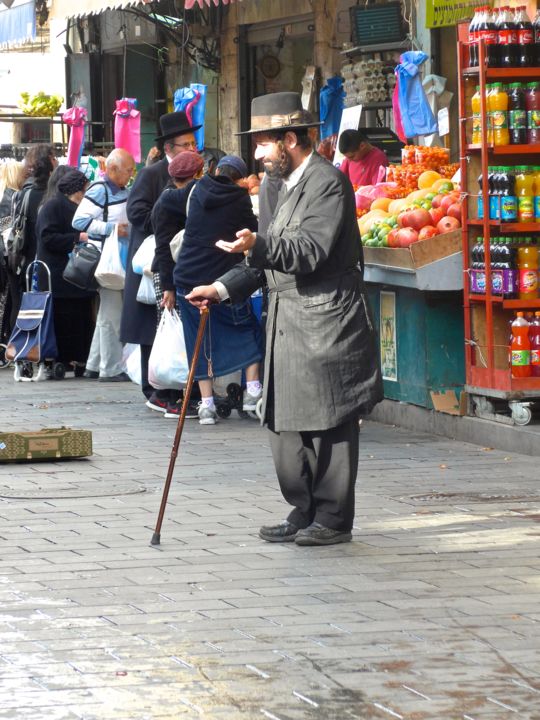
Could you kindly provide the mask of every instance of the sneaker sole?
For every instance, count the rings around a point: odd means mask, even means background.
[[[180,416],[180,414],[166,412],[165,410],[164,415],[164,417],[168,419],[172,419],[174,418],[178,419]],[[198,414],[186,414],[185,419],[196,419],[198,418]]]
[[[277,543],[294,542],[296,538],[296,534],[297,533],[283,536],[277,536],[279,537],[266,535],[259,531],[259,537],[267,542],[273,543]]]
[[[295,537],[296,544],[302,546],[321,546],[337,544],[349,542],[352,540],[352,533],[344,533],[329,539],[317,539],[312,537],[299,535]]]
[[[148,408],[154,411],[155,411],[163,413],[167,413],[166,408],[162,408],[156,405],[155,405],[148,400],[145,404]]]
[[[208,419],[199,419],[199,424],[204,425],[215,425],[217,421],[215,419],[211,418],[206,418]]]

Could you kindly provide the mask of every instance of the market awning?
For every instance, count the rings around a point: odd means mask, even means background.
[[[208,7],[212,5],[217,6],[221,4],[226,5],[231,4],[238,1],[243,1],[241,0],[185,0],[185,8],[189,9],[193,8],[197,3],[201,9],[205,3]]]
[[[35,0],[16,0],[9,7],[0,3],[0,47],[7,45],[35,41],[36,30]]]
[[[107,10],[120,10],[127,7],[145,4],[149,4],[150,0],[77,0],[77,3],[72,0],[53,0],[52,6],[50,10],[50,17],[57,19],[73,18],[102,13]]]

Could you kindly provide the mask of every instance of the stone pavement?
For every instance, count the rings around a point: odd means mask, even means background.
[[[81,380],[14,384],[8,371],[0,371],[3,429],[36,429],[64,424],[93,430],[95,455],[88,460],[0,465],[0,719],[163,720],[167,719],[368,720],[372,718],[495,720],[540,718],[539,473],[536,459],[363,422],[354,543],[320,549],[266,544],[257,537],[258,525],[283,518],[286,510],[277,487],[265,433],[254,421],[232,418],[210,428],[188,421],[177,465],[159,547],[150,547],[176,423],[145,409],[136,386]]]

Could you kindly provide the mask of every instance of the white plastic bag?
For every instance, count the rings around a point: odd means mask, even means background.
[[[140,345],[128,343],[123,348],[122,360],[125,371],[132,382],[141,385],[142,382],[141,377],[141,362]]]
[[[170,311],[165,307],[156,334],[149,360],[148,375],[149,382],[155,389],[181,389],[186,385],[189,369],[182,324],[179,315],[175,310]]]
[[[176,262],[183,242],[185,230],[182,229],[175,234],[170,242],[170,247],[172,258]]]
[[[154,235],[148,235],[143,241],[138,249],[135,253],[132,259],[132,268],[134,273],[141,275],[143,276],[144,268],[152,264],[154,257],[156,245]]]
[[[116,224],[112,233],[104,241],[100,259],[95,274],[95,278],[99,285],[105,288],[115,290],[123,290],[125,282],[125,271],[122,265],[118,237],[118,227]]]
[[[156,304],[156,297],[154,284],[153,279],[144,274],[141,278],[136,298],[137,301],[146,304],[152,305]]]

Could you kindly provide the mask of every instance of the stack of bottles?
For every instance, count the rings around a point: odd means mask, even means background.
[[[525,223],[540,222],[540,166],[489,166],[487,179],[489,204],[488,211],[489,220],[497,220],[507,223]],[[484,203],[482,194],[483,186],[483,177],[481,174],[478,178],[479,194],[477,201],[477,214],[479,219],[484,219]]]
[[[536,240],[530,237],[521,238],[497,237],[490,240],[489,255],[491,272],[489,280],[492,294],[501,296],[505,299],[518,299],[526,301],[536,300],[539,296],[539,250]],[[483,238],[479,236],[471,252],[470,287],[471,293],[485,295],[488,281],[486,273],[485,250]]]
[[[523,312],[518,312],[515,319],[511,325],[510,350],[510,361],[512,377],[516,378],[533,377],[540,377],[540,312],[536,311],[529,321]]]
[[[496,146],[520,144],[540,144],[540,85],[538,81],[525,83],[515,82],[506,86],[499,82],[487,85],[486,105],[487,119],[486,127],[488,144]],[[472,144],[480,144],[482,140],[481,101],[480,86],[476,86],[476,93],[471,97],[472,123]]]
[[[528,16],[526,6],[511,8],[506,6],[494,9],[488,6],[484,6],[476,9],[469,27],[469,66],[477,67],[479,63],[479,44],[482,39],[486,46],[486,63],[488,67],[502,68],[537,67],[540,56],[540,11],[537,12],[533,22]]]

